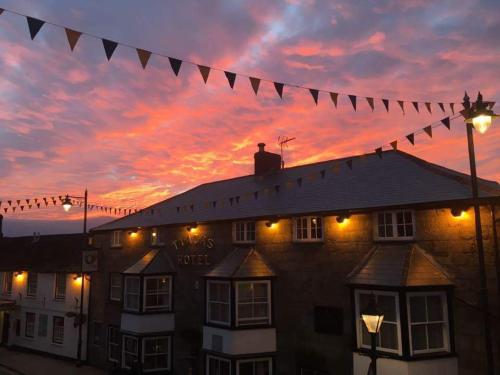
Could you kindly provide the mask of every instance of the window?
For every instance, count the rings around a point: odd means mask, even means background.
[[[64,317],[57,316],[53,316],[53,327],[52,338],[52,342],[56,344],[63,344],[64,342]]]
[[[122,293],[122,275],[118,273],[111,273],[110,276],[110,285],[109,296],[110,300],[115,301],[121,301]]]
[[[158,276],[154,277],[145,277],[144,282],[144,311],[159,310],[166,310],[170,309],[171,283],[171,278],[168,276]]]
[[[401,354],[400,333],[399,306],[398,297],[397,293],[391,292],[374,291],[375,296],[379,307],[384,314],[384,318],[377,339],[377,349],[381,351],[396,353]],[[358,347],[371,348],[371,338],[361,317],[361,312],[368,304],[372,291],[356,291],[356,316],[358,320]]]
[[[236,308],[237,314],[237,325],[241,326],[244,325],[270,324],[270,281],[250,281],[248,282],[237,282],[236,294],[237,304]]]
[[[323,234],[322,217],[312,217],[309,216],[305,217],[299,217],[294,219],[294,241],[307,241],[311,242],[316,241],[321,241],[323,238]]]
[[[36,314],[31,312],[26,312],[25,329],[25,337],[32,338],[34,338],[35,330]]]
[[[246,222],[237,222],[233,223],[233,241],[239,243],[254,243],[255,241],[256,235],[255,222],[251,221]]]
[[[94,321],[93,324],[93,334],[92,341],[93,345],[100,346],[102,342],[102,323],[100,322]]]
[[[120,247],[121,245],[121,243],[122,231],[118,230],[112,232],[111,241],[111,247]]]
[[[44,314],[39,314],[38,329],[38,336],[41,337],[46,337],[47,335],[48,315]]]
[[[209,322],[230,325],[230,286],[229,282],[215,281],[207,281],[207,319]]]
[[[108,357],[109,361],[114,362],[118,362],[120,358],[120,347],[119,349],[120,341],[120,332],[118,328],[117,327],[109,326],[108,329]]]
[[[9,295],[12,294],[12,290],[13,274],[12,272],[4,272],[3,275],[4,276],[3,279],[2,292]]]
[[[150,235],[150,243],[152,246],[156,246],[163,245],[164,243],[164,232],[162,228],[152,228]]]
[[[138,362],[138,338],[131,336],[123,335],[123,354],[122,359],[123,363],[123,367],[130,369],[134,367],[136,362]]]
[[[414,223],[413,211],[407,210],[403,210],[399,211],[391,211],[381,212],[376,214],[376,224],[375,235],[376,239],[413,239],[415,230]]]
[[[144,372],[148,371],[157,370],[170,370],[170,337],[147,337],[143,339],[143,368]]]
[[[207,356],[207,375],[231,375],[231,364],[229,360],[217,357],[209,356]]]
[[[237,375],[272,375],[272,363],[270,358],[265,358],[261,359],[242,360],[237,362]]]
[[[408,294],[409,329],[410,335],[410,346],[412,354],[417,354],[435,352],[448,350],[449,335],[448,333],[447,310],[446,295],[443,291],[433,293],[414,293]]]
[[[65,298],[66,292],[66,274],[64,273],[56,273],[55,276],[55,299],[62,300],[66,299]]]
[[[27,281],[27,296],[30,297],[36,297],[37,291],[37,289],[38,273],[28,272]]]
[[[137,311],[139,310],[140,292],[140,277],[125,277],[125,309]]]

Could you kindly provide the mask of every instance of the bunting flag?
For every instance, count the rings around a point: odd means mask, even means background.
[[[431,103],[429,102],[425,102],[425,105],[430,115],[431,113],[432,115]]]
[[[318,104],[319,94],[319,90],[315,89],[309,89],[309,90],[314,101],[317,106]]]
[[[452,112],[453,116],[455,114],[454,105],[456,103],[450,103],[450,108]]]
[[[33,18],[28,16],[26,17],[30,34],[31,38],[31,40],[35,40],[34,39],[42,27],[45,23],[46,22],[35,18]]]
[[[182,63],[182,60],[176,59],[177,58],[168,57],[170,65],[176,77],[177,76],[178,76]]]
[[[353,161],[354,160],[350,159],[346,161],[346,163],[350,170],[351,169],[352,171],[353,165]]]
[[[330,95],[331,99],[335,106],[335,108],[337,108],[338,94],[339,93],[330,92]]]
[[[145,69],[148,62],[151,56],[151,52],[149,51],[137,48],[136,50],[143,69]]]
[[[446,113],[445,108],[443,103],[439,102],[438,104],[443,113]]]
[[[426,134],[428,134],[431,139],[432,137],[432,126],[430,125],[423,128],[423,130],[424,130]]]
[[[232,72],[226,71],[224,71],[224,73],[226,77],[231,88],[232,89],[234,89],[234,86],[236,78],[236,74]]]
[[[406,137],[411,144],[413,145],[415,144],[414,139],[414,133],[410,133],[412,134],[408,134]]]
[[[398,142],[397,140],[394,141],[390,143],[390,144],[393,149],[394,150],[396,151],[397,150]]]
[[[382,99],[382,101],[385,107],[387,112],[389,112],[389,100],[387,99]]]
[[[283,99],[283,93],[284,85],[283,83],[275,82],[274,81],[274,86],[276,91],[281,99]]]
[[[375,149],[376,154],[378,155],[381,160],[382,158],[383,148],[381,147],[379,147]]]
[[[4,9],[2,8],[0,8],[0,15],[3,13]]]
[[[255,94],[256,95],[257,95],[259,88],[261,80],[258,78],[253,77],[249,77],[250,82],[252,87]]]
[[[412,102],[413,105],[417,113],[419,113],[419,103],[417,102]]]
[[[374,109],[374,98],[370,97],[366,97],[366,99],[373,113]]]
[[[102,41],[106,56],[108,61],[110,61],[111,58],[118,44],[119,43],[106,39],[102,39]]]
[[[67,38],[71,51],[73,51],[82,33],[68,28],[65,28],[65,31]]]
[[[205,84],[206,84],[210,73],[211,68],[207,66],[202,65],[198,65],[199,70],[201,74]]]
[[[353,107],[354,111],[356,111],[356,107],[357,97],[354,95],[348,95],[349,98]]]
[[[451,118],[447,117],[443,119],[442,118],[441,122],[444,126],[450,130],[450,128],[451,130],[450,119]]]
[[[399,100],[397,101],[403,113],[404,114],[405,114],[404,103],[404,101]]]

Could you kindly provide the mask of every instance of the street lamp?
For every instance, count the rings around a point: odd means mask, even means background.
[[[376,344],[377,336],[380,330],[384,317],[384,315],[377,305],[376,297],[372,292],[370,298],[368,305],[367,305],[361,313],[362,319],[371,337],[371,354],[370,352],[371,362],[368,374],[371,368],[371,374],[376,375],[377,373],[376,361],[377,357],[376,348]]]
[[[84,292],[85,276],[83,270],[83,263],[82,259],[80,260],[81,266],[81,277],[80,300],[79,312],[80,318],[78,324],[78,332],[77,355],[77,360],[76,364],[79,368],[82,364],[81,358],[82,346],[82,336],[83,314],[83,306]],[[83,197],[79,196],[74,196],[66,195],[62,204],[64,209],[67,213],[71,209],[73,205],[70,199],[84,199],[84,206],[83,229],[83,234],[87,234],[87,221],[88,193],[86,189]]]
[[[480,302],[483,315],[483,327],[484,333],[487,364],[487,375],[494,375],[494,366],[493,353],[491,341],[491,336],[486,272],[485,265],[484,250],[478,193],[478,186],[474,145],[472,128],[473,128],[481,134],[484,134],[490,127],[493,119],[498,117],[491,109],[494,103],[488,102],[484,102],[480,91],[476,102],[471,104],[469,96],[465,93],[463,105],[464,108],[461,113],[465,120],[467,131],[468,148],[471,176],[472,196],[475,218],[475,231],[479,262],[480,294]]]

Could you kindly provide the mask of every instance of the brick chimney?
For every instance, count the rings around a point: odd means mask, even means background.
[[[278,154],[268,152],[264,150],[265,146],[265,143],[258,143],[259,151],[254,154],[255,166],[255,175],[262,175],[275,172],[281,170],[281,156]]]

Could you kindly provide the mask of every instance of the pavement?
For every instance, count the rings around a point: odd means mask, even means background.
[[[105,371],[89,366],[76,367],[73,361],[61,359],[57,359],[39,354],[29,353],[12,349],[8,349],[4,347],[0,347],[0,375],[88,375],[106,375]]]

